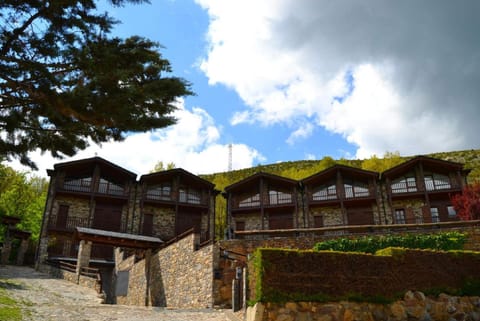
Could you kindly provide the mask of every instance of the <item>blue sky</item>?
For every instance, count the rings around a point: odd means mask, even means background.
[[[157,161],[171,162],[196,174],[227,171],[228,165],[228,145],[232,144],[233,168],[238,169],[263,164],[307,159],[336,158],[365,158],[375,154],[381,156],[387,151],[410,155],[453,150],[479,148],[477,122],[480,117],[480,71],[478,35],[480,24],[475,14],[480,8],[477,1],[464,1],[461,6],[446,0],[406,1],[395,3],[380,1],[319,1],[269,0],[258,1],[180,0],[152,0],[152,4],[130,5],[116,9],[103,2],[99,8],[121,21],[112,34],[122,37],[140,35],[158,42],[163,46],[160,53],[172,63],[173,74],[189,81],[196,95],[179,102],[178,124],[155,132],[131,135],[124,143],[110,143],[90,147],[73,158],[54,160],[46,154],[32,153],[42,172],[54,163],[98,155],[140,174],[148,172]]]
[[[231,125],[231,119],[235,111],[246,109],[244,102],[234,90],[221,83],[213,85],[209,84],[209,80],[198,64],[206,56],[208,47],[207,34],[209,23],[209,17],[206,11],[193,1],[179,0],[181,1],[153,1],[151,5],[128,6],[121,9],[115,9],[109,12],[123,22],[117,26],[115,33],[123,37],[135,34],[147,37],[158,42],[165,47],[160,51],[172,64],[175,75],[182,77],[191,82],[196,96],[187,97],[185,101],[185,108],[199,107],[203,109],[213,117],[217,126],[221,127],[221,137],[218,141],[222,144],[245,144],[259,151],[262,155],[252,165],[259,163],[272,163],[280,161],[297,160],[308,158],[321,158],[328,155],[338,158],[343,157],[350,157],[355,151],[354,147],[337,134],[330,133],[321,128],[316,129],[316,135],[307,139],[299,141],[292,145],[285,144],[293,129],[286,124],[265,125],[253,124],[245,124]],[[224,164],[219,164],[218,170],[226,169]]]

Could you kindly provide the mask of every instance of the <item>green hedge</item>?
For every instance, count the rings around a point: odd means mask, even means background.
[[[365,253],[351,253],[331,251],[293,250],[266,248],[257,248],[249,260],[249,278],[251,290],[249,304],[260,302],[306,302],[311,301],[318,302],[339,301],[344,300],[376,303],[383,304],[392,302],[402,297],[406,291],[414,289],[429,295],[444,293],[451,295],[480,296],[480,279],[478,275],[478,266],[480,262],[480,252],[451,250],[447,252],[424,249],[387,248],[379,251],[373,255]]]
[[[328,250],[346,252],[353,252],[374,253],[382,249],[389,247],[398,247],[414,249],[451,250],[459,250],[463,249],[466,239],[466,234],[458,232],[445,232],[434,234],[411,234],[399,235],[377,236],[366,236],[354,239],[344,238],[338,238],[318,243],[314,246],[314,250]]]

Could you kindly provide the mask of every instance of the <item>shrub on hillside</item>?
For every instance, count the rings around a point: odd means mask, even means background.
[[[318,251],[323,250],[328,250],[346,252],[353,252],[374,253],[379,250],[389,247],[398,247],[416,249],[449,250],[458,250],[462,249],[466,241],[466,234],[458,232],[446,232],[435,234],[411,234],[399,235],[377,236],[365,236],[358,238],[339,238],[316,243],[313,249]]]

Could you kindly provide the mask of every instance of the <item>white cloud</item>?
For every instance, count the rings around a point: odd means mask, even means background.
[[[185,109],[182,101],[178,106],[175,116],[178,120],[177,124],[169,127],[151,132],[134,134],[129,136],[122,142],[110,142],[99,145],[93,144],[73,157],[60,160],[46,154],[42,155],[38,152],[31,153],[31,158],[39,168],[38,175],[46,176],[46,169],[50,169],[56,163],[98,156],[106,159],[139,175],[146,174],[153,169],[157,161],[162,161],[166,164],[172,162],[177,166],[196,174],[203,174],[226,171],[228,167],[228,144],[223,145],[219,143],[220,135],[220,130],[215,124],[211,116],[203,109],[196,107],[191,110]],[[266,160],[258,151],[244,144],[231,144],[234,156],[232,164],[233,169],[252,167],[256,162]],[[12,161],[7,164],[19,170],[30,170],[21,166],[18,161]]]
[[[467,1],[461,5],[445,0],[386,2],[382,0],[360,1],[324,1],[264,0],[260,2],[251,0],[222,1],[216,0],[196,0],[210,15],[210,24],[208,32],[209,50],[200,66],[212,84],[220,83],[234,89],[248,106],[246,110],[235,111],[231,119],[232,126],[242,123],[269,125],[283,122],[293,128],[288,143],[314,134],[314,126],[321,126],[332,132],[343,135],[348,141],[357,146],[357,157],[367,157],[373,154],[381,155],[386,151],[399,151],[403,154],[414,154],[479,147],[477,124],[480,119],[480,92],[477,87],[480,82],[480,45],[476,31],[480,29],[480,21],[476,15],[480,10],[479,1]],[[313,127],[305,127],[305,120]]]
[[[286,140],[287,144],[292,145],[299,139],[306,138],[304,137],[309,137],[312,133],[314,129],[314,126],[310,123],[306,123],[292,133]]]

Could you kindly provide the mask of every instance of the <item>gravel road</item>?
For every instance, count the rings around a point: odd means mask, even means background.
[[[127,321],[135,320],[150,321],[231,321],[236,318],[228,311],[208,309],[177,310],[154,307],[145,307],[102,304],[95,291],[63,280],[53,278],[46,274],[38,272],[30,267],[8,266],[0,266],[0,283],[8,287],[7,291],[18,302],[22,304],[24,311],[24,320],[29,321]]]

